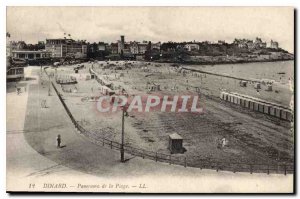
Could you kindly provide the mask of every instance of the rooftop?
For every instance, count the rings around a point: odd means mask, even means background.
[[[172,134],[168,136],[170,137],[170,138],[175,140],[175,139],[179,140],[177,139],[183,139],[179,134],[175,133]]]
[[[18,53],[51,53],[49,51],[41,50],[36,51],[32,50],[14,50],[11,52]]]

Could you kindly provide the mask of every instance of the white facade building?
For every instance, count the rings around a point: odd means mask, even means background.
[[[199,46],[200,45],[196,44],[190,43],[192,44],[187,44],[183,47],[189,51],[195,51],[199,50]]]

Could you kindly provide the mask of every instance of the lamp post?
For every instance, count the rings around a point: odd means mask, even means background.
[[[122,128],[121,143],[121,147],[120,151],[121,155],[121,162],[123,163],[125,162],[124,155],[124,118],[125,110],[125,106],[123,106],[122,109]]]
[[[50,92],[51,94],[51,86],[50,75],[48,76],[49,78],[49,85],[48,96],[51,96]]]

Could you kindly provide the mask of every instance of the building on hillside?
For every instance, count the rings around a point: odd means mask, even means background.
[[[112,43],[109,45],[107,45],[107,51],[108,51],[112,54],[118,54],[118,43]]]
[[[255,47],[255,46],[252,40],[244,39],[235,39],[234,44],[236,45],[240,48],[254,49]]]
[[[136,41],[132,41],[134,42],[130,42],[128,45],[128,48],[132,54],[137,55],[141,54],[145,54],[145,53],[147,49],[148,43],[146,43],[142,42],[142,43]]]
[[[262,42],[261,38],[256,38],[254,41],[246,39],[235,39],[233,43],[234,44],[238,46],[240,48],[246,48],[251,50],[253,49],[257,49],[266,48],[266,42]]]
[[[260,46],[260,48],[266,48],[267,47],[267,43],[265,42],[263,42]]]
[[[270,48],[277,49],[279,48],[279,46],[278,42],[271,40],[270,44]]]
[[[249,49],[255,49],[255,45],[253,41],[252,40],[248,40],[246,43],[246,47]]]
[[[131,42],[130,43],[130,52],[135,55],[138,54],[139,54],[139,43],[135,41]]]
[[[226,44],[225,40],[218,40],[218,43],[217,44],[221,45]]]
[[[99,42],[97,45],[98,48],[96,49],[99,51],[106,51],[106,48],[107,44],[103,42]]]
[[[63,58],[67,57],[78,58],[86,58],[87,56],[87,44],[83,41],[76,41],[72,39],[68,39],[64,38],[65,39],[46,39],[46,43],[45,47],[46,51],[52,52],[51,53],[51,57],[56,58]]]
[[[241,43],[238,43],[238,47],[241,48],[247,48],[248,47],[247,43],[243,42],[239,42]]]
[[[143,55],[147,51],[147,47],[148,47],[149,43],[150,42],[146,41],[141,42],[133,41],[126,43],[122,44],[122,41],[118,41],[117,46],[118,47],[117,52],[119,55],[121,52],[122,51],[128,53],[130,52],[131,54],[136,55]],[[155,49],[156,50],[160,51],[161,43],[162,42],[158,42],[158,43],[151,44],[151,50]],[[112,49],[112,44],[110,47],[111,51]]]
[[[266,48],[266,42],[262,42],[262,39],[257,37],[256,38],[254,42],[255,48]]]
[[[160,51],[161,46],[161,42],[156,42],[158,43],[151,43],[151,50],[156,49]]]
[[[147,50],[148,43],[144,42],[143,43],[139,43],[138,46],[139,50],[139,54],[145,54],[145,53]]]
[[[107,44],[103,42],[98,42],[100,43],[93,43],[88,45],[88,52],[93,53],[98,52],[102,52],[107,50],[108,48],[108,44]]]
[[[198,51],[200,49],[198,44],[190,43],[188,45],[187,43],[184,47],[186,50],[191,51]]]

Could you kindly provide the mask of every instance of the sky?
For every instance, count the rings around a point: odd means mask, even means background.
[[[155,42],[159,41],[163,42],[172,41],[213,41],[224,40],[231,43],[236,38],[245,38],[253,40],[257,37],[261,38],[269,44],[271,39],[278,41],[280,47],[293,53],[294,47],[294,11],[292,7],[7,7],[7,30],[11,35],[11,40],[22,40],[28,43],[36,43],[39,41],[44,41],[48,38],[64,38],[64,33],[71,34],[72,39],[79,40],[86,40],[90,42],[115,42],[120,39],[120,35],[125,35],[125,41],[143,41],[143,40]]]

